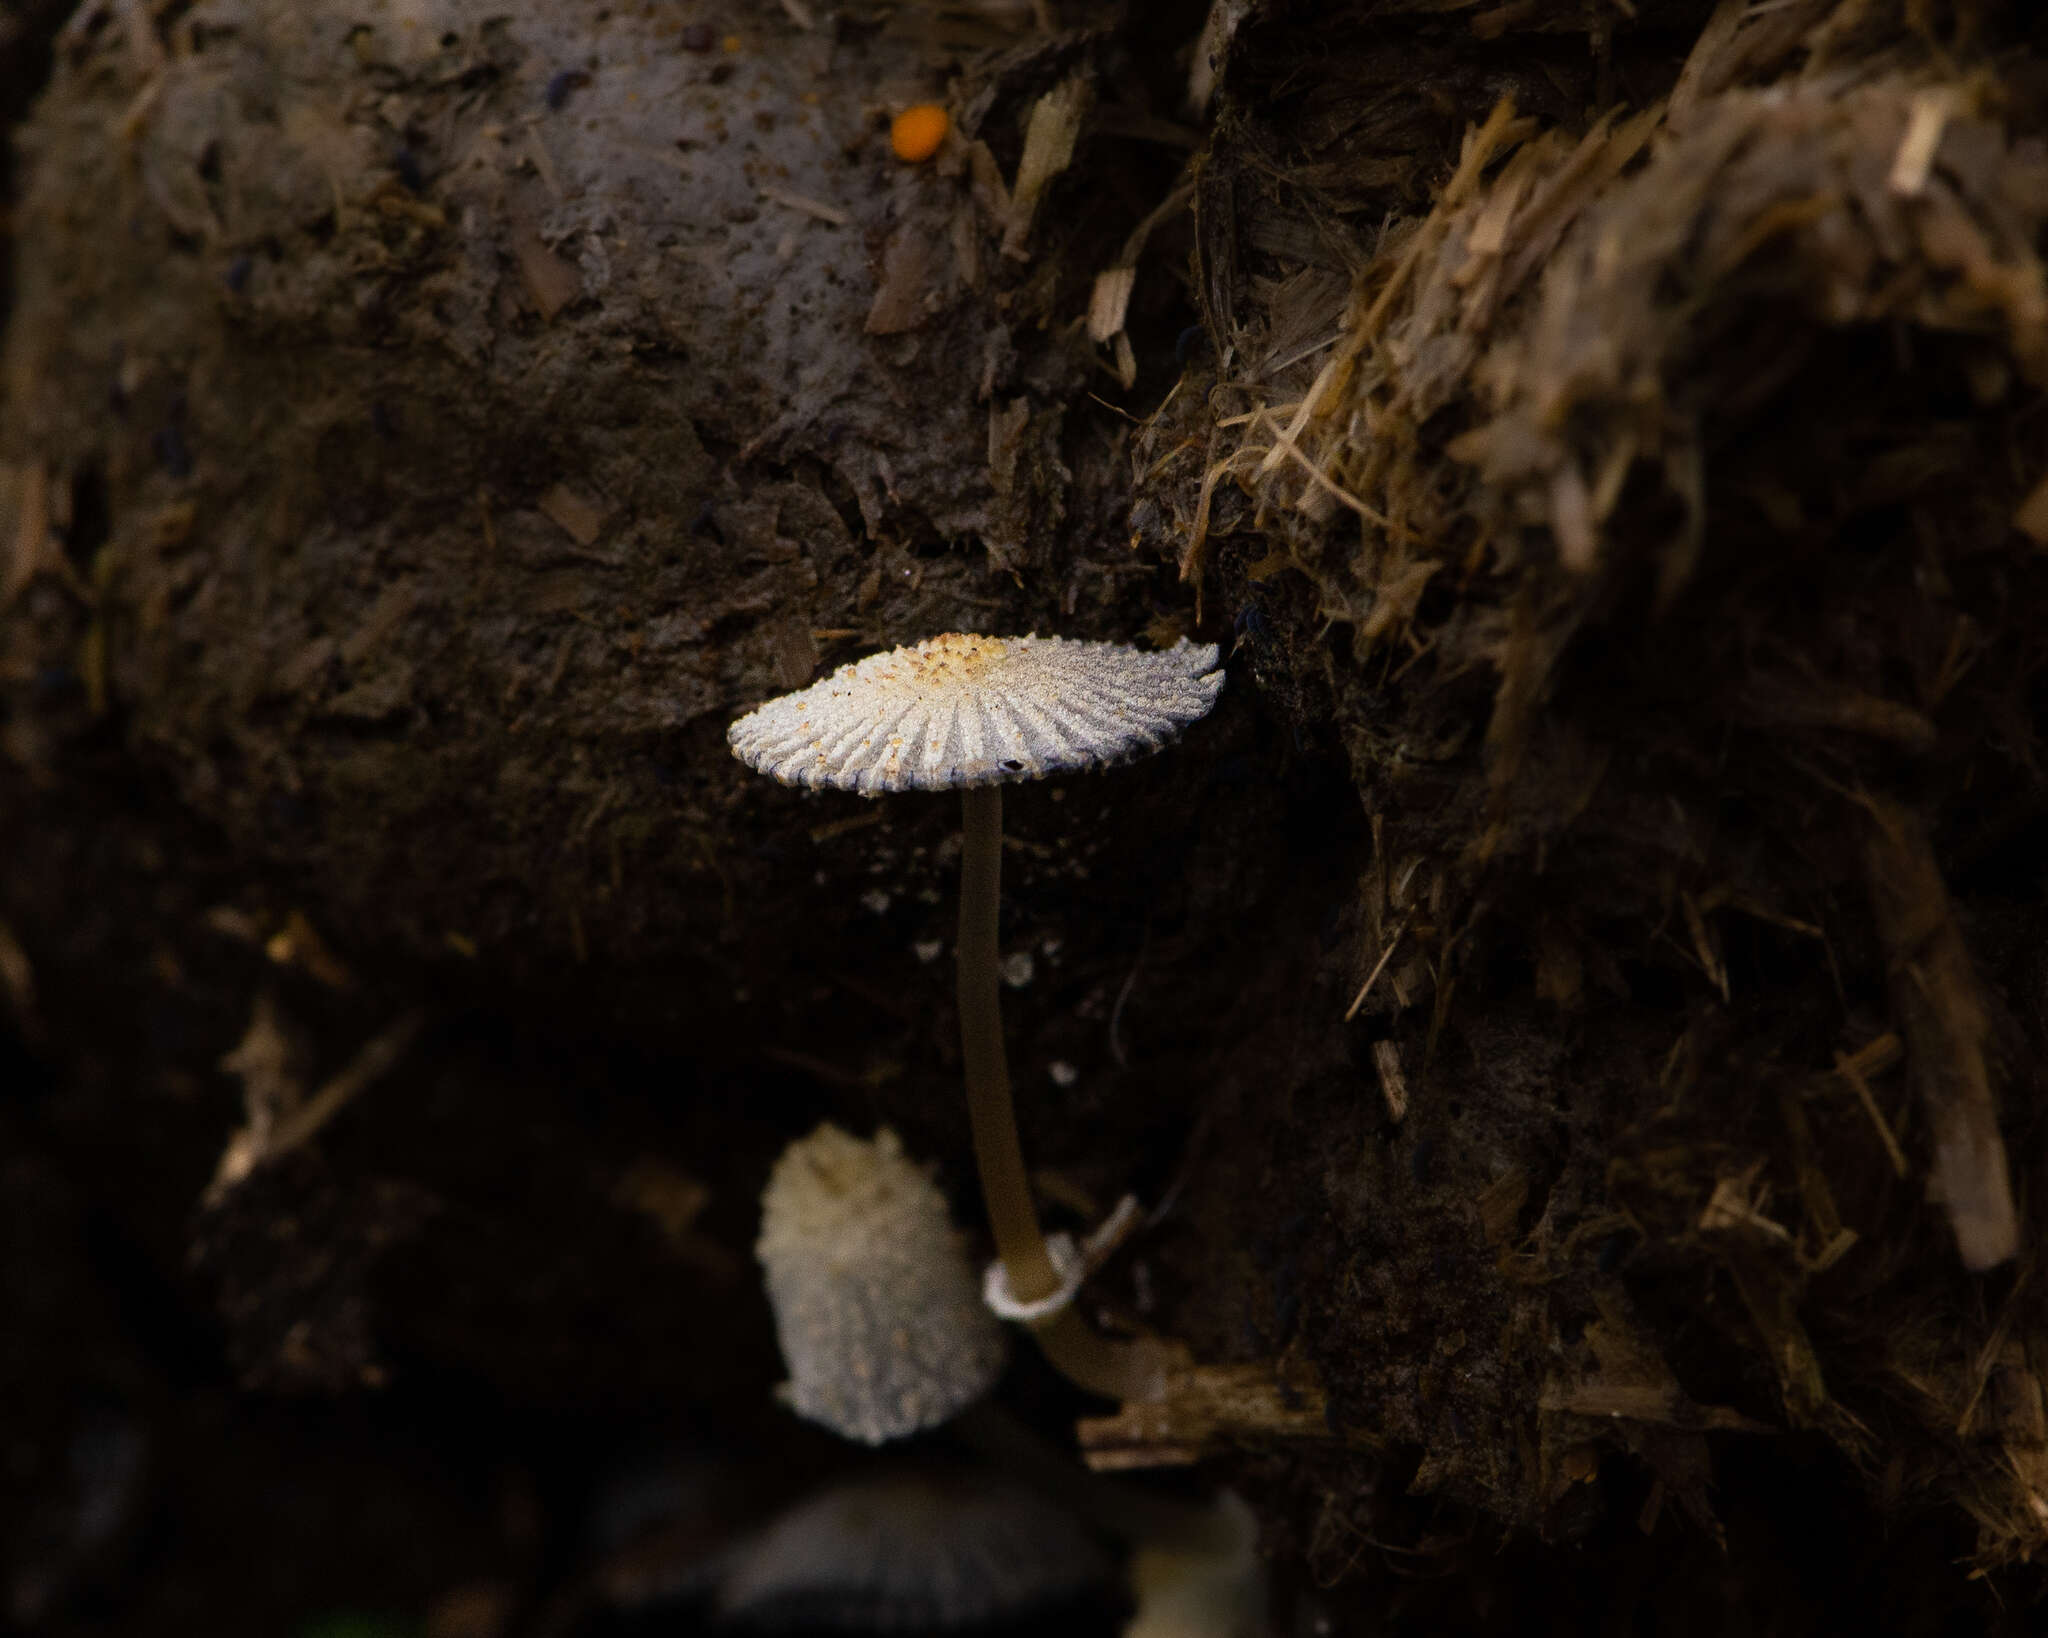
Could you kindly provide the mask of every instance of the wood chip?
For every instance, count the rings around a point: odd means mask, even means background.
[[[598,506],[564,484],[557,483],[542,495],[536,503],[538,509],[581,546],[588,547],[596,541],[601,531],[603,513]]]
[[[1129,1403],[1116,1415],[1080,1420],[1076,1433],[1085,1463],[1096,1472],[1193,1464],[1213,1445],[1260,1439],[1332,1440],[1322,1389],[1301,1367],[1268,1361],[1231,1365],[1181,1365],[1169,1370],[1164,1398],[1155,1402]]]
[[[213,1205],[249,1175],[270,1153],[275,1126],[305,1100],[295,1061],[300,1054],[273,997],[266,991],[256,997],[245,1033],[236,1046],[219,1060],[219,1068],[242,1082],[243,1121],[226,1143],[203,1199]]]
[[[60,496],[56,493],[48,470],[40,463],[33,463],[14,474],[15,524],[12,554],[4,580],[0,582],[0,607],[12,602],[36,579],[46,577],[57,581],[89,607],[97,600],[68,560],[56,533]]]
[[[883,250],[880,282],[862,328],[869,335],[894,335],[918,328],[930,317],[936,294],[935,247],[916,223],[905,222],[896,230]]]
[[[354,987],[354,978],[346,965],[333,955],[303,910],[292,909],[281,929],[267,941],[264,952],[274,964],[299,968],[329,988],[346,991]]]
[[[762,198],[834,226],[848,226],[854,218],[844,209],[807,196],[774,187],[762,186],[757,191]]]
[[[1199,119],[1205,115],[1217,84],[1218,73],[1238,26],[1251,9],[1249,0],[1212,0],[1212,4],[1192,54],[1186,96],[1186,105],[1191,115]]]
[[[1087,321],[1089,339],[1099,344],[1108,342],[1124,329],[1127,310],[1135,282],[1136,268],[1129,266],[1107,268],[1096,275],[1092,289]]]
[[[271,995],[259,994],[243,1039],[220,1062],[220,1068],[243,1081],[243,1124],[230,1136],[203,1197],[206,1204],[213,1207],[252,1172],[309,1141],[356,1096],[396,1066],[424,1025],[424,1013],[409,1012],[369,1040],[345,1068],[309,1098],[305,1096],[298,1066],[302,1050]]]
[[[787,690],[807,687],[815,679],[820,653],[807,619],[800,616],[789,616],[770,627],[769,638],[778,682]]]
[[[1761,1210],[1767,1189],[1759,1181],[1763,1163],[1761,1159],[1739,1175],[1720,1178],[1698,1221],[1698,1228],[1704,1232],[1747,1230],[1775,1243],[1790,1244],[1793,1237],[1785,1227],[1769,1217]]]
[[[1537,1402],[1540,1410],[1614,1420],[1638,1421],[1693,1431],[1721,1431],[1769,1433],[1777,1430],[1727,1407],[1694,1405],[1674,1383],[1608,1381],[1597,1377],[1569,1389],[1553,1388],[1544,1392]]]
[[[1135,385],[1137,377],[1137,365],[1134,348],[1127,333],[1119,330],[1112,340],[1112,367],[1122,387],[1127,391]]]
[[[1933,88],[1917,93],[1913,99],[1907,124],[1887,179],[1887,187],[1892,193],[1905,197],[1912,197],[1924,191],[1945,130],[1956,109],[1954,93],[1947,88]]]
[[[1372,1043],[1372,1054],[1380,1085],[1391,1118],[1396,1124],[1404,1119],[1409,1106],[1409,1094],[1399,1046],[1392,1039],[1383,1039]]]
[[[1928,1193],[1947,1209],[1964,1267],[1979,1272],[2012,1258],[2018,1248],[2018,1223],[1987,1053],[1990,1025],[1962,931],[1955,918],[1938,864],[1921,826],[1904,809],[1878,798],[1864,798],[1872,820],[1865,849],[1865,877],[1881,937],[1891,958],[1893,1010],[1908,1053],[1908,1067],[1928,1116],[1934,1152]]]
[[[536,229],[525,225],[515,230],[512,236],[512,246],[527,298],[545,322],[550,322],[563,308],[582,296],[583,284],[580,269],[550,249],[541,239]]]
[[[1031,111],[1015,183],[1011,191],[1009,219],[1002,245],[1004,255],[1020,260],[1028,257],[1028,242],[1038,203],[1047,185],[1069,165],[1090,99],[1087,81],[1075,75],[1040,97]]]
[[[1600,1318],[1586,1326],[1585,1339],[1595,1356],[1595,1371],[1570,1383],[1554,1377],[1544,1385],[1537,1403],[1540,1410],[1612,1420],[1627,1420],[1692,1431],[1712,1430],[1765,1433],[1777,1430],[1724,1407],[1699,1405],[1686,1395],[1657,1346],[1646,1337],[1617,1297],[1599,1297]]]

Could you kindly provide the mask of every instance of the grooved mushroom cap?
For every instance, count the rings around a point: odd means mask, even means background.
[[[1031,636],[1004,638],[949,633],[845,666],[808,688],[770,701],[730,725],[727,739],[739,760],[785,784],[845,790],[871,796],[908,789],[954,789],[1077,771],[1154,751],[1211,709],[1224,678],[1216,646],[1179,642],[1170,650],[1147,652],[1119,644]]]
[[[1106,1578],[1105,1558],[1074,1518],[1024,1486],[992,1475],[901,1473],[864,1478],[832,1486],[784,1514],[741,1551],[719,1590],[719,1614],[731,1623],[780,1631],[824,1629],[873,1632],[954,1631],[1000,1625],[1006,1630],[1026,1616],[1073,1599]]]
[[[790,1378],[785,1394],[797,1413],[850,1438],[875,1445],[941,1423],[988,1390],[1004,1363],[1005,1335],[981,1300],[979,1285],[938,1187],[902,1153],[900,1140],[886,1128],[868,1143],[827,1122],[783,1151],[762,1196],[763,1218],[757,1250]]]

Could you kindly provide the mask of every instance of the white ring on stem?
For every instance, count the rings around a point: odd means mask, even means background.
[[[1089,1269],[1087,1261],[1068,1234],[1056,1232],[1045,1237],[1045,1251],[1061,1284],[1047,1297],[1027,1303],[1015,1297],[1011,1291],[1007,1270],[1000,1258],[990,1263],[984,1275],[983,1296],[986,1306],[1002,1319],[1037,1325],[1055,1317],[1073,1302]]]

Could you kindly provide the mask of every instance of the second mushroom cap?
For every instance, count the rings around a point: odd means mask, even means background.
[[[1003,1366],[1005,1336],[983,1304],[943,1194],[886,1127],[866,1142],[827,1122],[785,1149],[762,1196],[762,1227],[757,1247],[785,1361],[792,1372],[786,1396],[798,1414],[851,1438],[876,1445],[939,1424],[988,1390]]]

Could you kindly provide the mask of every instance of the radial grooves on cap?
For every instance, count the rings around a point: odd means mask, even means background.
[[[1109,698],[1089,679],[1084,677],[1073,695],[1060,703],[1067,707],[1079,729],[1072,737],[1079,743],[1099,742],[1116,745],[1120,752],[1127,752],[1133,742],[1127,702]]]
[[[728,740],[741,760],[788,783],[877,794],[898,789],[949,789],[1080,770],[1155,750],[1211,708],[1223,679],[1215,646],[1180,643],[1170,650],[1146,653],[1120,645],[1034,637],[995,639],[953,634],[855,662],[808,689],[770,702],[731,725]]]
[[[961,717],[968,700],[958,693],[949,693],[936,703],[933,714],[934,730],[927,740],[921,769],[928,779],[942,784],[957,771],[967,767],[967,759],[959,742],[962,737]]]
[[[1034,738],[1024,702],[1006,697],[995,702],[990,711],[997,743],[1005,751],[1002,760],[1005,771],[1015,774],[1026,774],[1040,762],[1031,749]]]
[[[1008,1631],[1024,1618],[1073,1599],[1107,1577],[1105,1556],[1073,1517],[1019,1484],[988,1475],[902,1473],[842,1482],[797,1505],[737,1552],[719,1590],[719,1611],[730,1622],[778,1631],[830,1629],[848,1632],[954,1631],[998,1626]]]
[[[1053,724],[1053,733],[1049,736],[1047,764],[1056,770],[1067,765],[1072,747],[1087,744],[1100,744],[1106,748],[1105,760],[1116,760],[1123,752],[1122,737],[1090,717],[1079,700],[1062,697],[1041,701],[1042,708]]]
[[[880,747],[879,757],[866,768],[854,771],[854,787],[868,795],[887,789],[900,777],[905,752],[924,732],[928,713],[919,701],[912,699],[892,715],[887,714],[875,741]]]
[[[960,753],[955,764],[961,770],[971,770],[974,775],[985,769],[993,771],[1001,759],[993,753],[1002,743],[1000,736],[991,732],[998,724],[997,712],[990,708],[1001,704],[1002,696],[994,696],[971,709],[964,700],[957,717],[960,733]]]
[[[1052,710],[1044,701],[1012,698],[1006,703],[1019,727],[1019,743],[1026,746],[1041,746],[1057,738],[1063,731]],[[1042,752],[1034,749],[1028,757],[1019,758],[1025,765],[1025,774],[1033,776],[1048,771],[1046,759]]]

